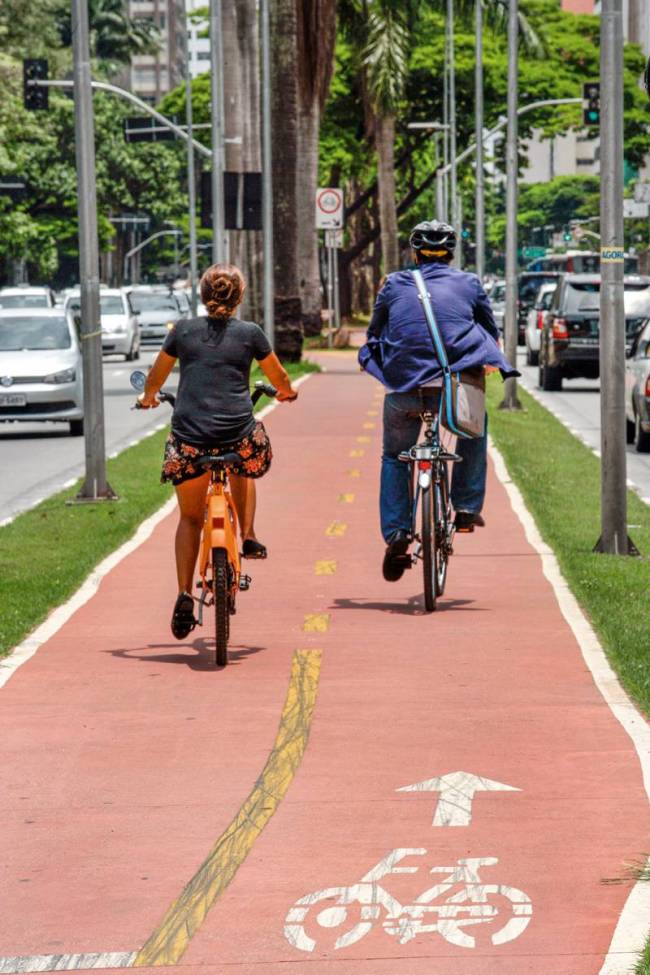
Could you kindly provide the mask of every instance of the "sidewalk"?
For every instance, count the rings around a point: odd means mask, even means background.
[[[630,739],[604,702],[501,483],[491,467],[485,529],[457,539],[446,594],[434,615],[424,614],[419,569],[392,586],[381,579],[382,544],[376,524],[382,407],[375,383],[358,373],[353,354],[322,353],[328,371],[303,385],[297,405],[276,408],[266,420],[276,453],[273,470],[260,486],[258,529],[272,555],[266,563],[250,563],[253,587],[239,599],[229,668],[216,672],[208,665],[206,628],[179,645],[169,634],[168,621],[174,598],[173,515],[104,579],[99,591],[1,689],[2,863],[0,972],[166,965],[222,975],[330,975],[599,975],[631,888],[602,881],[623,876],[625,864],[648,851],[650,816],[638,758]],[[608,973],[629,972],[635,958],[624,952]],[[419,791],[396,791],[425,782]]]

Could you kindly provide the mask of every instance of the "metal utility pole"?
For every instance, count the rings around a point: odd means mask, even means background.
[[[507,111],[506,174],[506,293],[505,316],[505,347],[506,357],[516,367],[518,334],[518,301],[517,258],[518,236],[517,220],[518,172],[518,0],[510,0],[508,16],[508,78]],[[500,409],[517,410],[522,408],[517,396],[517,381],[513,378],[506,380],[504,397]]]
[[[454,0],[447,0],[448,39],[449,47],[448,59],[449,77],[448,87],[449,107],[450,162],[451,166],[450,176],[451,216],[451,222],[458,234],[460,230],[458,224],[459,219],[458,204],[457,167],[456,153],[457,147],[456,112],[455,71],[454,9]]]
[[[101,327],[99,293],[99,259],[95,170],[94,126],[89,45],[88,6],[87,0],[72,0],[73,67],[75,120],[75,143],[78,197],[79,257],[81,301],[81,336],[83,371],[85,457],[85,479],[78,497],[80,501],[107,500],[115,497],[106,479]]]
[[[603,0],[601,10],[601,141],[601,204],[600,219],[601,241],[600,342],[601,408],[601,536],[596,546],[597,551],[619,555],[638,554],[627,533],[625,378],[624,248],[623,196],[624,190],[623,167],[624,163],[623,134],[623,39],[622,0]]]
[[[261,74],[262,165],[263,251],[263,292],[264,330],[267,338],[273,346],[275,334],[274,313],[274,272],[273,227],[272,158],[271,117],[271,80],[269,0],[260,1]]]
[[[449,72],[448,68],[449,46],[449,29],[448,16],[445,20],[444,51],[443,90],[443,125],[444,129],[443,146],[443,170],[441,174],[442,184],[442,206],[438,213],[438,219],[448,223],[449,217],[449,144]]]
[[[185,46],[186,64],[185,81],[186,103],[187,147],[188,210],[189,247],[191,304],[192,315],[196,317],[197,309],[197,286],[198,272],[197,249],[196,212],[196,189],[194,149],[192,144],[193,138],[193,119],[192,84],[187,13],[185,19]]]
[[[476,150],[475,219],[476,273],[482,282],[485,271],[485,197],[483,131],[484,119],[483,64],[483,13],[481,0],[476,0],[475,5],[475,128]]]
[[[227,258],[225,234],[225,213],[223,176],[225,159],[224,144],[224,96],[223,73],[221,0],[210,0],[210,23],[209,28],[210,40],[211,94],[212,171],[212,200],[213,240],[212,255],[213,263],[224,263]]]

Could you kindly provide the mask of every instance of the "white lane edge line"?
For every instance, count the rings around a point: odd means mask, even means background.
[[[82,970],[113,969],[131,967],[137,955],[137,951],[133,952],[112,952],[51,955],[11,956],[0,958],[0,975],[14,975],[24,973]]]
[[[507,492],[511,506],[523,526],[527,540],[540,556],[543,573],[552,587],[562,614],[573,632],[587,666],[602,697],[631,740],[639,758],[645,790],[650,799],[650,727],[626,693],[610,665],[600,641],[565,580],[553,551],[544,541],[518,487],[510,478],[504,458],[490,436],[489,451],[499,480]],[[629,975],[629,961],[624,961],[621,956],[632,954],[637,956],[642,952],[647,938],[650,915],[650,883],[639,881],[634,886],[619,917],[609,949],[599,975]]]
[[[133,552],[149,538],[155,528],[176,507],[176,500],[173,496],[156,512],[140,524],[133,536],[101,562],[89,575],[78,590],[65,603],[54,609],[48,617],[4,658],[0,660],[0,689],[4,686],[18,668],[35,654],[41,645],[53,636],[70,618],[83,605],[96,593],[103,578],[125,558]],[[267,415],[280,404],[275,400],[255,415],[258,419]],[[293,383],[294,388],[301,385],[315,373],[307,373]]]

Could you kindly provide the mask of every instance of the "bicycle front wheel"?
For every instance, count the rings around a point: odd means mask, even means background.
[[[437,554],[437,546],[434,519],[434,508],[432,491],[430,487],[422,490],[421,511],[421,549],[423,569],[424,597],[425,607],[428,612],[436,610],[437,585],[436,578]]]
[[[229,567],[226,549],[216,548],[212,551],[213,571],[213,592],[215,615],[215,662],[217,666],[225,666],[227,662],[227,651],[229,636],[230,621],[229,604]]]

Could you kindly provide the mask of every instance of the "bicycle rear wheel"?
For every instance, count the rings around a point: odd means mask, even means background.
[[[227,651],[230,625],[229,598],[229,567],[226,549],[216,548],[212,550],[213,586],[213,594],[215,614],[215,665],[220,666],[225,666],[228,660]]]
[[[423,569],[424,597],[425,607],[428,612],[436,610],[436,602],[437,590],[436,575],[437,557],[436,552],[437,546],[434,519],[434,501],[431,487],[422,490],[421,507],[421,549]]]

